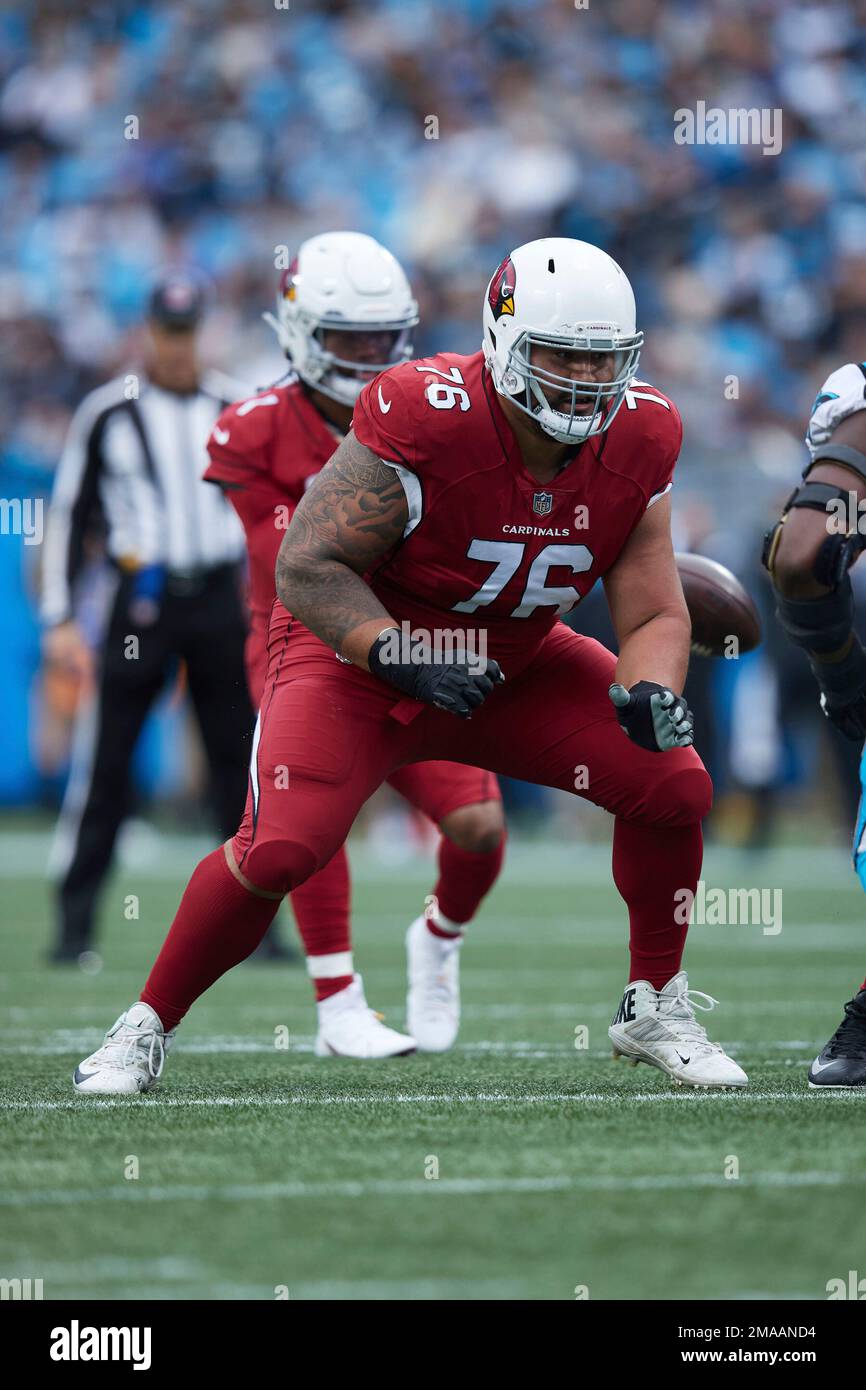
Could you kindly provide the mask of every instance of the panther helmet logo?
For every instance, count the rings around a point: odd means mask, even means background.
[[[516,284],[515,270],[510,255],[501,262],[490,283],[488,294],[488,302],[495,321],[506,315],[514,316],[514,296]]]

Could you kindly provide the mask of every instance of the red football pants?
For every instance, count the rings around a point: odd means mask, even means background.
[[[614,880],[630,911],[633,976],[663,982],[676,972],[686,933],[679,908],[683,888],[695,892],[701,861],[701,819],[711,807],[712,782],[692,748],[652,753],[630,742],[621,729],[606,691],[614,678],[615,658],[606,648],[557,622],[526,669],[496,689],[469,722],[400,696],[368,673],[347,664],[299,624],[291,625],[281,653],[274,652],[254,742],[250,792],[242,825],[231,844],[238,867],[248,881],[265,892],[289,892],[327,862],[343,842],[362,804],[396,769],[423,761],[446,760],[577,793],[614,813]]]
[[[308,957],[350,951],[350,876],[348,856],[342,844],[326,864],[292,889],[292,909]],[[463,764],[425,761],[396,769],[386,780],[407,802],[437,825],[453,811],[487,801],[502,802],[498,779],[491,772]],[[446,917],[457,923],[471,919],[501,868],[504,846],[485,854],[462,850],[443,837],[439,852],[439,878],[434,892]],[[265,689],[268,665],[268,621],[254,613],[247,641],[245,655],[249,688],[255,709],[260,707]]]

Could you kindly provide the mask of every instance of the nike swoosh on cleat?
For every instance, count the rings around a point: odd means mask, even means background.
[[[690,1061],[690,1057],[684,1058],[677,1052],[679,1059],[683,1065],[687,1065]]]
[[[813,1073],[818,1074],[834,1064],[834,1059],[823,1063],[817,1061],[813,1062],[811,1069]]]

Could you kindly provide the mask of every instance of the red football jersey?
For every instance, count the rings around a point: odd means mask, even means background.
[[[248,659],[251,670],[261,671],[265,658],[269,620],[275,597],[275,565],[280,544],[293,512],[308,485],[334,452],[340,437],[332,431],[298,382],[273,388],[229,406],[217,420],[207,445],[211,461],[204,478],[227,485],[227,494],[244,527],[249,551],[251,631]]]
[[[669,489],[682,438],[681,420],[671,401],[647,383],[634,382],[609,430],[584,442],[552,481],[540,484],[527,470],[480,352],[470,357],[447,353],[393,367],[364,388],[354,411],[355,437],[398,471],[409,503],[409,517],[402,541],[366,578],[393,618],[427,629],[486,628],[488,654],[499,660],[507,676],[526,664],[559,615],[568,612],[613,565],[644,512]]]

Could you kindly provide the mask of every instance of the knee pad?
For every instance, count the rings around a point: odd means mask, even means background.
[[[268,894],[287,894],[302,883],[321,867],[313,850],[308,846],[292,841],[280,839],[264,839],[260,842],[254,842],[243,858],[238,860],[241,873],[254,887]]]
[[[505,836],[505,823],[500,802],[496,803],[494,811],[481,810],[475,806],[462,807],[451,813],[445,820],[456,821],[445,835],[457,848],[465,852],[482,854],[493,853],[499,849]]]
[[[765,535],[762,556],[762,563],[775,583],[774,569],[777,549],[785,522],[791,511],[800,508],[820,511],[829,518],[834,506],[840,505],[845,516],[850,506],[850,493],[834,484],[811,481],[807,477],[801,485],[794,490],[784,505],[781,518]],[[849,527],[844,530],[838,529],[830,531],[820,547],[813,563],[812,577],[824,587],[834,591],[842,586],[849,570],[866,545],[866,536]],[[780,610],[780,615],[784,626],[785,620]],[[797,642],[797,637],[792,634],[792,639]]]
[[[781,625],[792,642],[810,652],[821,654],[834,652],[843,647],[852,630],[854,618],[854,599],[849,577],[846,573],[833,592],[825,596],[807,599],[790,599],[776,592],[777,614]]]
[[[711,811],[713,800],[713,783],[707,771],[696,755],[691,765],[680,768],[661,778],[649,795],[652,811],[650,823],[662,826],[682,826],[699,822]],[[662,758],[669,755],[661,754]]]

